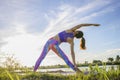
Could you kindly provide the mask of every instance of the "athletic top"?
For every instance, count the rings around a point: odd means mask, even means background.
[[[68,37],[73,38],[74,36],[75,35],[71,32],[72,33],[68,33],[65,31],[63,31],[58,34],[61,42],[66,42]]]

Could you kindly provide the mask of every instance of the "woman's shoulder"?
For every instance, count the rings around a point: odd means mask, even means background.
[[[72,32],[74,32],[70,29],[64,31],[70,33]]]

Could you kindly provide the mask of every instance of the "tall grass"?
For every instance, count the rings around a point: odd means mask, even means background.
[[[0,71],[0,80],[20,80],[19,75],[16,73],[11,72],[6,69],[2,69],[4,70]]]
[[[11,74],[6,70],[5,71],[11,80],[14,80]]]
[[[17,73],[8,71],[9,70],[4,69],[2,73],[0,73],[0,80],[120,80],[120,66],[119,64],[116,70],[114,67],[112,67],[107,70],[106,69],[106,64],[103,64],[103,67],[101,68],[97,65],[93,67],[93,66],[90,65],[89,68],[88,74],[82,73],[74,74],[70,75],[54,74],[42,73],[34,72],[30,72],[27,68],[25,74],[26,75],[21,75]]]

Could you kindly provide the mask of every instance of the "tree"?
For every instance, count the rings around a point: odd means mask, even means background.
[[[118,54],[116,57],[116,62],[119,62],[120,60],[120,58]]]
[[[85,64],[88,64],[88,61],[85,61]]]
[[[97,64],[101,64],[103,62],[99,60],[93,60],[93,63]]]
[[[115,60],[111,57],[109,58],[108,59],[109,62],[113,62]]]

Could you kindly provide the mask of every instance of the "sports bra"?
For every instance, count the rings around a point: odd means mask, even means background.
[[[65,32],[67,31],[63,31],[58,34],[61,42],[66,42],[68,37],[73,38],[74,36],[75,35],[71,32],[72,33]]]

